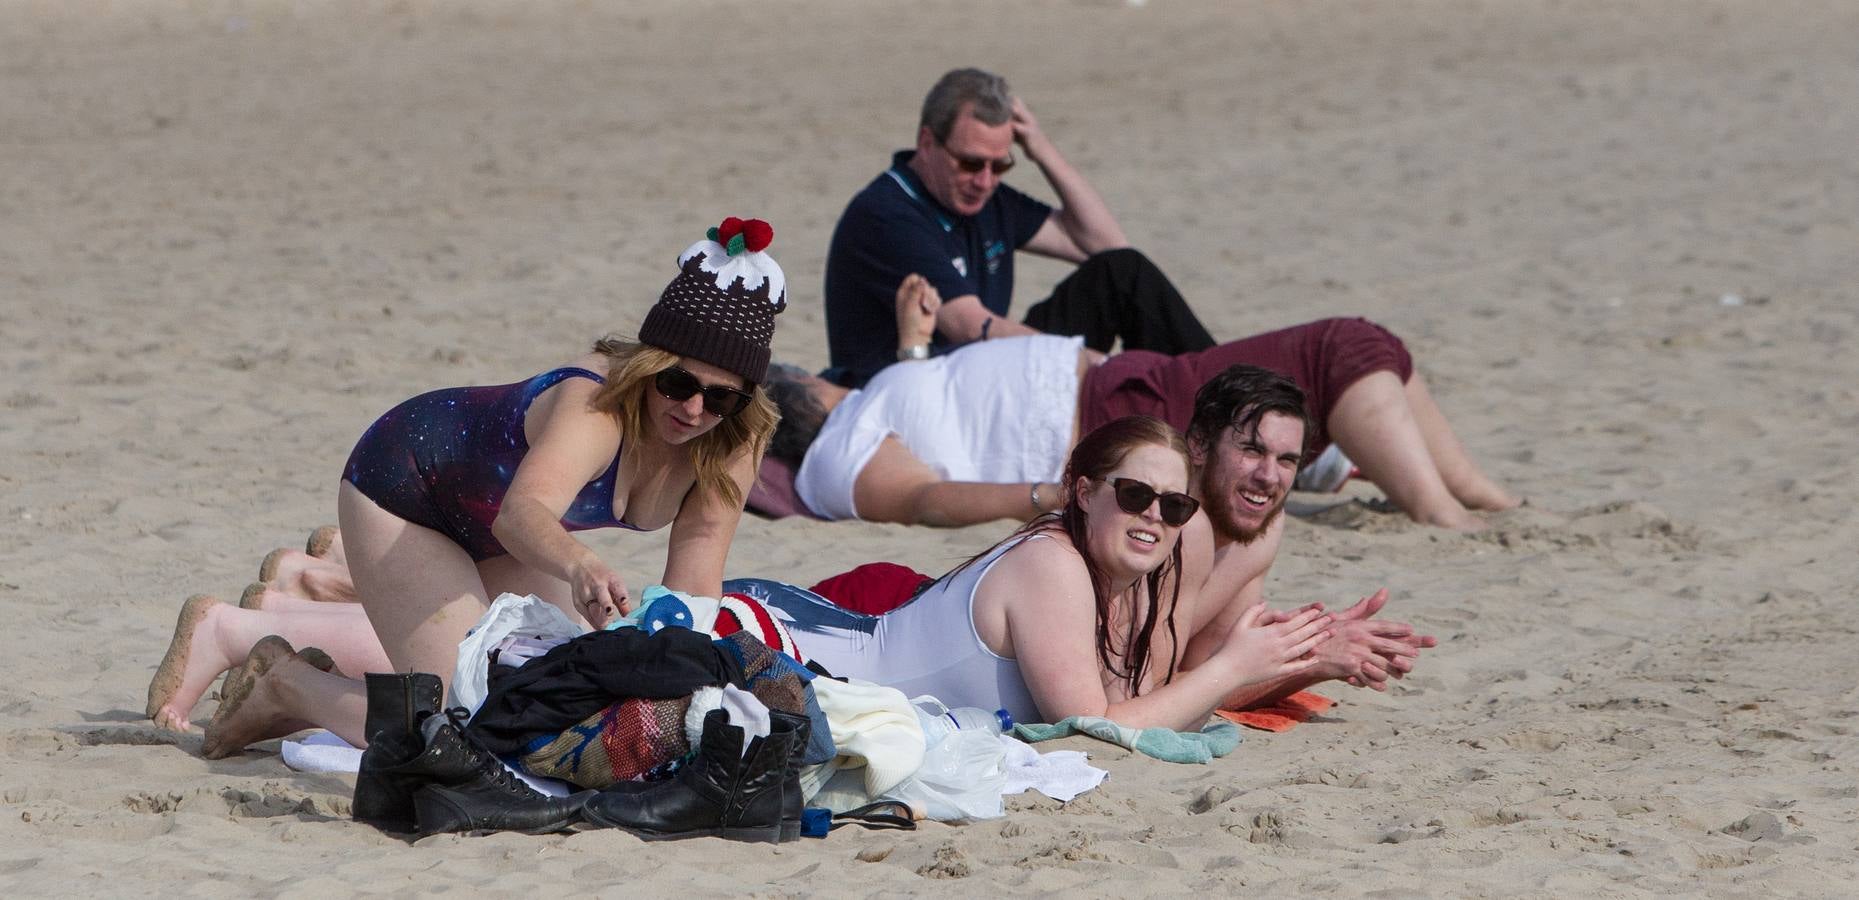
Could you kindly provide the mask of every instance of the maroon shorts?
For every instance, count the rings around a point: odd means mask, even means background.
[[[1081,427],[1085,433],[1122,416],[1141,414],[1158,417],[1184,433],[1192,416],[1195,394],[1202,385],[1233,364],[1248,364],[1289,376],[1305,393],[1313,425],[1307,448],[1314,455],[1329,444],[1324,425],[1342,392],[1361,378],[1378,371],[1391,371],[1405,382],[1412,376],[1412,359],[1401,340],[1381,326],[1362,318],[1330,318],[1246,338],[1197,352],[1174,356],[1139,350],[1119,353],[1087,374],[1081,387]]]

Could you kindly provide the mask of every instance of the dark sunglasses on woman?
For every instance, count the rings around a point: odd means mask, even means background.
[[[1147,483],[1129,478],[1110,478],[1119,508],[1130,514],[1141,514],[1159,498],[1160,502],[1159,512],[1163,522],[1172,527],[1180,527],[1192,518],[1200,505],[1199,501],[1187,494],[1179,492],[1159,492]]]
[[[709,414],[722,418],[730,417],[742,411],[752,400],[751,393],[721,385],[704,385],[696,376],[681,368],[675,366],[659,371],[655,377],[655,388],[664,397],[675,402],[683,402],[701,392],[703,409]]]

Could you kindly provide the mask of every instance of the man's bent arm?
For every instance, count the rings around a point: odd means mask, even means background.
[[[1063,157],[1022,102],[1017,97],[1014,101],[1012,121],[1016,139],[1039,168],[1059,199],[1059,208],[1023,247],[1028,251],[1077,263],[1100,252],[1129,246],[1128,240],[1107,205],[1089,181]]]

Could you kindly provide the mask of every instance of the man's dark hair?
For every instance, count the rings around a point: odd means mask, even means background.
[[[1243,434],[1251,432],[1267,413],[1277,413],[1296,418],[1303,424],[1306,448],[1312,437],[1312,426],[1303,390],[1289,378],[1261,367],[1239,364],[1229,367],[1203,385],[1197,392],[1187,435],[1191,444],[1207,452],[1215,446],[1224,429],[1231,427]]]
[[[817,436],[828,414],[819,398],[805,383],[808,373],[792,365],[772,362],[761,388],[780,410],[780,418],[767,450],[767,454],[798,467]]]
[[[929,128],[938,143],[946,142],[964,105],[972,103],[971,115],[984,124],[997,126],[1010,121],[1012,108],[1012,96],[1006,80],[1000,76],[975,68],[963,68],[949,71],[940,78],[925,97],[920,118],[920,126]]]

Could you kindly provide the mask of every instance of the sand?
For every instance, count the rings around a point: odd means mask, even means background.
[[[849,0],[789,3],[435,4],[5,2],[0,11],[0,602],[0,893],[235,897],[464,892],[505,895],[1037,893],[1406,896],[1837,895],[1858,879],[1859,647],[1852,621],[1859,410],[1858,8],[1838,2],[1028,2],[938,2],[888,9]],[[1443,645],[1389,695],[1336,688],[1333,713],[1284,735],[1257,734],[1212,766],[1169,766],[1076,738],[1113,777],[1070,805],[1025,796],[1000,821],[764,847],[709,841],[647,846],[617,832],[398,841],[346,820],[351,780],[289,772],[269,745],[219,762],[143,718],[143,694],[186,595],[236,596],[266,553],[331,520],[339,466],[362,427],[392,403],[427,387],[512,380],[571,357],[602,331],[635,329],[684,245],[726,213],[768,217],[793,289],[776,352],[810,367],[825,363],[819,287],[826,242],[842,203],[910,139],[921,91],[957,63],[1002,69],[1144,247],[1224,338],[1336,314],[1371,316],[1405,337],[1472,453],[1531,503],[1480,535],[1443,534],[1342,498],[1303,496],[1267,593],[1278,602],[1348,602],[1386,584],[1393,614],[1438,634]],[[937,570],[987,544],[1004,526],[948,531],[746,520],[729,571],[811,580],[874,558]],[[638,590],[660,573],[665,535],[590,537]],[[1041,297],[1058,266],[1024,266],[1018,307]],[[1010,181],[1049,197],[1029,166]]]

